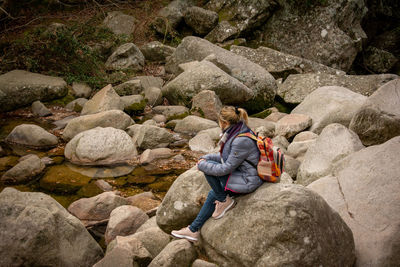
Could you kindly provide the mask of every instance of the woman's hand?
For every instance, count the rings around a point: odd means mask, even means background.
[[[196,165],[197,167],[197,169],[199,169],[198,166],[201,161],[206,161],[204,160],[206,159],[202,158],[200,159],[199,159]]]

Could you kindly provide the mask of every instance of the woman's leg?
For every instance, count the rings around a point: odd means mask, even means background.
[[[220,177],[205,175],[206,178],[212,189],[210,191],[205,202],[196,218],[188,228],[193,232],[197,232],[211,216],[215,209],[215,201],[217,200],[223,202],[226,198],[227,194],[224,190],[224,187],[229,176],[224,176]]]

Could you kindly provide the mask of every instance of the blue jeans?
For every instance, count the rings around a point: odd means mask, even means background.
[[[226,197],[228,194],[224,188],[229,177],[229,175],[218,177],[204,174],[207,180],[212,189],[210,190],[206,200],[199,213],[196,218],[188,228],[193,232],[198,231],[211,216],[215,209],[215,201],[217,200],[221,202],[225,201]]]

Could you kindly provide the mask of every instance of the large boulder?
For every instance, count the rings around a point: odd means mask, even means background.
[[[218,14],[215,12],[208,10],[195,6],[187,8],[184,14],[184,20],[187,25],[192,28],[195,32],[196,33],[202,36],[203,36],[210,32],[218,23]]]
[[[398,204],[400,200],[400,181],[399,177],[400,167],[398,156],[400,149],[400,137],[395,137],[380,145],[368,147],[352,154],[343,159],[336,164],[331,176],[322,178],[307,186],[322,196],[332,208],[336,210],[351,229],[353,233],[356,248],[357,266],[396,266],[400,261],[400,208]]]
[[[39,126],[31,124],[23,124],[16,126],[6,138],[5,140],[8,142],[35,148],[47,148],[56,146],[58,142],[58,138],[55,135],[51,134]]]
[[[279,120],[276,124],[275,131],[275,135],[279,135],[283,136],[288,139],[312,125],[312,120],[310,116],[302,114],[288,114]]]
[[[134,234],[139,227],[146,221],[149,219],[145,212],[138,208],[130,205],[124,205],[116,208],[111,212],[110,217],[105,234],[105,241],[108,245],[112,240],[118,236],[125,236],[129,235]]]
[[[307,74],[294,74],[289,76],[284,82],[284,83],[278,86],[278,94],[286,103],[295,104],[299,104],[311,93],[318,88],[328,86],[338,86],[347,88],[354,92],[361,94],[365,96],[369,96],[376,91],[380,87],[391,80],[399,78],[398,76],[393,74],[369,75],[335,75],[323,73],[311,73]]]
[[[196,116],[190,115],[179,121],[178,122],[174,129],[175,132],[182,133],[195,134],[202,130],[218,127],[218,124],[214,121],[203,118]]]
[[[142,53],[136,45],[132,43],[126,43],[117,48],[113,54],[108,58],[105,64],[105,68],[112,70],[118,70],[131,69],[135,71],[141,71],[144,66],[144,61],[145,59]]]
[[[380,144],[396,136],[400,135],[400,79],[397,79],[386,84],[380,88],[372,95],[365,102],[355,113],[350,123],[350,128],[358,134],[363,144],[368,145]]]
[[[355,259],[355,252],[353,236],[351,230],[337,213],[317,194],[299,185],[285,184],[275,184],[265,183],[253,193],[237,198],[237,205],[222,218],[218,220],[208,220],[202,228],[201,233],[204,247],[207,255],[210,260],[222,266],[353,266]]]
[[[63,132],[62,136],[64,140],[69,140],[79,133],[88,130],[98,127],[111,127],[124,130],[129,126],[133,124],[133,120],[127,114],[122,111],[118,110],[111,110],[94,114],[77,117],[69,121]]]
[[[124,107],[119,95],[115,92],[111,84],[109,84],[94,95],[90,100],[85,103],[81,112],[81,115],[85,115],[92,114],[104,111],[113,110],[123,110]]]
[[[60,98],[66,95],[68,91],[66,82],[61,78],[43,75],[21,70],[14,70],[1,75],[0,76],[0,112],[10,111],[21,107],[29,105],[38,100],[43,101],[48,101],[54,99]]]
[[[85,131],[75,135],[73,139],[67,143],[64,154],[67,159],[73,163],[80,165],[110,165],[114,164],[125,163],[137,155],[137,151],[135,145],[128,134],[122,130],[109,127],[104,128],[96,127],[96,128]]]
[[[157,211],[156,218],[158,226],[167,233],[169,233],[173,230],[180,229],[190,224],[195,218],[200,210],[201,206],[200,200],[206,197],[210,188],[204,176],[203,172],[200,171],[195,167],[180,175],[174,182],[168,191]]]
[[[165,63],[168,57],[172,55],[175,50],[175,48],[164,44],[158,41],[152,41],[140,47],[140,49],[144,56],[147,61],[153,61],[158,62]]]
[[[321,1],[308,2],[296,1],[280,1],[280,10],[274,13],[270,19],[264,24],[261,30],[261,42],[266,46],[275,48],[280,51],[318,62],[336,69],[340,69],[345,71],[349,70],[357,54],[361,49],[361,44],[367,37],[361,26],[361,21],[368,10],[364,1],[360,1],[338,0],[325,2]]]
[[[242,56],[255,63],[261,66],[274,76],[276,78],[285,78],[289,74],[315,73],[340,74],[345,74],[343,71],[331,68],[320,63],[309,60],[299,57],[288,54],[266,47],[261,46],[256,49],[251,48],[242,46],[234,46],[234,45],[230,47],[230,51],[238,55]]]
[[[133,33],[135,29],[135,25],[137,21],[134,17],[125,14],[119,11],[111,11],[113,12],[109,12],[103,22],[104,26],[109,29],[115,34],[122,34],[129,35]]]
[[[134,95],[141,94],[143,91],[143,87],[141,81],[137,79],[132,79],[134,80],[129,80],[125,82],[114,87],[115,92],[120,96],[130,95]]]
[[[193,97],[201,91],[206,90],[210,90],[215,92],[223,104],[239,104],[251,99],[254,95],[253,91],[237,79],[229,75],[209,61],[204,60],[191,68],[190,68],[182,73],[163,88],[163,95],[168,99],[171,104],[189,106]]]
[[[219,17],[221,21],[226,21],[237,29],[238,34],[244,34],[249,33],[256,28],[264,24],[272,14],[277,7],[277,3],[275,1],[267,0],[262,1],[256,0],[244,1],[232,0],[224,1],[216,0],[212,0],[207,3],[206,7],[211,10],[218,12]]]
[[[146,106],[146,101],[142,95],[130,95],[126,96],[122,96],[121,99],[121,100],[124,106],[124,110],[130,114],[132,113],[143,112]]]
[[[131,235],[132,238],[136,238],[142,242],[142,243],[154,258],[163,250],[170,241],[171,240],[171,236],[162,231],[158,226],[154,226],[156,227],[152,227],[145,229],[141,231],[138,230],[134,235]]]
[[[149,149],[166,147],[175,140],[172,133],[170,133],[167,129],[155,126],[149,125],[144,125],[138,130],[137,134],[136,141],[138,145],[141,149]]]
[[[163,96],[162,91],[160,88],[154,87],[150,87],[144,90],[144,97],[148,104],[149,105],[152,107],[162,104],[163,100]]]
[[[304,159],[299,168],[297,176],[297,184],[307,185],[318,179],[327,175],[332,171],[333,166],[336,162],[350,154],[351,154],[364,148],[364,147],[359,138],[355,133],[344,126],[336,123],[335,124],[331,124],[325,127],[319,136],[316,140],[315,144],[308,149],[304,157]]]
[[[1,178],[0,181],[8,183],[23,183],[32,180],[45,169],[45,165],[37,155],[28,155],[30,156],[21,161],[16,165],[5,173]]]
[[[21,192],[12,188],[5,188],[0,194],[0,266],[65,266],[69,267],[80,266],[91,266],[102,258],[103,253],[101,248],[88,232],[80,221],[73,216],[51,197],[42,193]]]
[[[213,44],[206,40],[196,37],[190,36],[184,38],[171,57],[166,66],[166,70],[173,73],[179,73],[179,64],[194,61],[200,61],[212,54],[216,57],[211,61],[218,67],[236,79],[240,81],[249,88],[253,90],[254,98],[246,103],[245,106],[249,112],[256,111],[260,111],[264,109],[264,107],[272,103],[276,93],[277,86],[274,77],[260,66],[242,57]]]
[[[238,34],[238,29],[227,21],[221,21],[214,29],[205,36],[205,39],[213,43],[221,43],[231,38],[232,38]]]
[[[113,192],[105,192],[96,196],[88,198],[82,198],[70,204],[68,208],[69,212],[78,218],[86,225],[90,224],[92,222],[96,222],[101,221],[108,220],[112,211],[117,207],[125,205],[129,205],[129,200],[126,199],[117,195]]]
[[[222,108],[222,104],[219,98],[215,93],[214,91],[204,90],[199,93],[193,97],[192,102],[192,104],[191,113],[198,116],[202,116],[206,118],[211,120],[218,121],[218,117],[219,113]]]
[[[292,110],[291,114],[302,114],[310,116],[312,119],[312,124],[309,130],[318,134],[321,132],[324,127],[332,123],[340,123],[347,127],[348,127],[352,118],[357,111],[364,103],[367,99],[367,97],[351,91],[347,88],[336,86],[326,86],[317,89],[307,96],[302,103]]]
[[[167,267],[182,266],[190,266],[193,261],[197,258],[197,254],[195,249],[193,245],[188,240],[183,239],[179,240],[176,240],[169,243],[153,260],[148,267],[154,267],[163,266]]]
[[[153,112],[157,114],[161,114],[165,116],[168,119],[166,120],[171,120],[177,118],[181,118],[186,117],[189,113],[189,109],[186,107],[184,106],[172,105],[170,106],[157,106],[153,108]]]

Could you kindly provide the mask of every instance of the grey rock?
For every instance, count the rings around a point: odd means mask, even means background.
[[[193,97],[192,101],[192,105],[191,112],[194,115],[201,116],[211,120],[218,121],[218,116],[220,111],[222,107],[222,105],[221,101],[214,91],[204,90],[199,93]]]
[[[79,220],[73,216],[51,197],[42,193],[34,192],[21,192],[12,188],[5,188],[0,194],[0,206],[2,207],[0,213],[0,235],[2,242],[0,242],[0,266],[65,266],[69,267],[78,266],[91,266],[102,258],[103,253],[101,248],[88,232]]]
[[[71,141],[68,142],[65,148],[64,155],[72,163],[80,165],[109,165],[125,163],[133,158],[137,153],[136,147],[128,134],[122,130],[109,127],[104,128],[100,127],[97,127],[92,129],[82,132],[74,136]]]
[[[62,136],[64,140],[71,140],[75,136],[80,133],[97,127],[112,127],[118,129],[124,130],[131,125],[132,125],[133,121],[127,114],[122,111],[118,110],[110,110],[103,112],[77,117],[69,121],[63,132]]]
[[[173,156],[173,152],[171,149],[167,148],[158,148],[154,149],[147,149],[141,154],[140,159],[140,163],[142,164],[146,164],[150,163],[155,160],[169,158]]]
[[[145,97],[146,100],[147,98],[147,103],[153,107],[162,104],[163,98],[162,90],[160,88],[154,87],[149,87],[144,91]]]
[[[85,115],[92,114],[104,111],[113,110],[123,110],[123,104],[118,94],[113,89],[111,84],[109,84],[98,92],[88,101],[86,103],[83,108],[81,112],[81,115]]]
[[[137,142],[138,146],[142,149],[150,149],[166,147],[167,146],[174,141],[173,135],[167,130],[166,129],[155,126],[147,125],[143,125],[139,130],[137,136]]]
[[[222,266],[268,266],[272,264],[276,266],[283,266],[289,264],[295,266],[352,266],[355,262],[355,252],[353,236],[350,229],[339,215],[316,193],[299,185],[285,184],[273,184],[265,183],[253,193],[245,195],[237,200],[237,206],[218,220],[208,220],[203,227],[201,233],[206,254],[210,260]]]
[[[298,134],[294,137],[293,142],[297,142],[309,140],[313,139],[317,139],[318,137],[318,135],[310,131],[304,131]]]
[[[200,62],[193,67],[182,73],[166,85],[162,90],[164,95],[169,101],[172,104],[189,106],[190,103],[193,97],[201,91],[206,90],[210,90],[215,92],[223,104],[238,104],[246,101],[254,97],[253,91],[246,86],[241,82],[228,74],[209,61],[203,60],[205,61]]]
[[[151,119],[150,119],[146,121],[141,125],[146,125],[157,126],[157,122],[155,120]]]
[[[122,95],[121,100],[124,106],[124,110],[130,114],[133,112],[143,112],[146,106],[146,101],[142,95],[131,95],[127,96],[123,96]]]
[[[105,64],[106,68],[110,70],[118,70],[131,69],[135,71],[141,71],[143,68],[145,59],[142,53],[137,46],[132,43],[126,43],[117,48],[115,52],[108,58]]]
[[[279,120],[287,115],[287,113],[275,112],[272,113],[265,118],[265,120],[267,120],[273,122],[278,122]]]
[[[397,79],[386,84],[380,88],[372,95],[365,102],[355,113],[350,123],[350,129],[357,133],[364,145],[373,145],[382,143],[396,136],[400,135],[400,109],[399,105],[400,97],[400,79]]]
[[[249,117],[248,120],[248,125],[253,131],[257,131],[255,130],[260,127],[265,127],[268,132],[270,132],[270,136],[272,134],[273,137],[275,130],[275,123],[262,119]]]
[[[104,20],[103,23],[105,27],[109,29],[115,34],[120,34],[131,35],[134,31],[135,30],[137,21],[133,16],[127,15],[119,11],[115,11],[111,12],[108,12],[107,16]]]
[[[361,44],[367,37],[361,26],[361,22],[368,9],[363,1],[336,0],[325,3],[319,2],[315,2],[311,4],[299,1],[286,1],[282,3],[279,12],[275,12],[269,20],[260,28],[262,44],[268,47],[273,47],[280,51],[318,62],[336,69],[340,69],[345,71],[349,70],[357,54],[361,49]]]
[[[134,79],[135,80],[130,80],[119,85],[114,87],[115,92],[119,95],[121,96],[130,95],[134,95],[141,94],[143,91],[143,87],[140,80]]]
[[[78,98],[88,98],[91,96],[92,90],[88,84],[84,83],[73,82],[72,85],[72,89],[71,91],[73,96],[77,97]]]
[[[288,115],[287,115],[281,119],[276,123],[275,132],[276,135],[280,135],[289,138],[306,129],[312,125],[312,120],[310,116],[302,114],[290,114]]]
[[[215,264],[201,259],[197,259],[193,262],[192,267],[217,267],[219,266]]]
[[[39,101],[36,101],[32,103],[32,113],[37,116],[43,117],[47,116],[52,115],[52,113],[44,104]]]
[[[293,184],[294,182],[292,178],[287,172],[283,172],[280,177],[280,179],[279,183],[284,184]]]
[[[38,156],[34,155],[30,155],[29,157],[21,161],[16,165],[5,173],[0,180],[7,183],[23,183],[32,180],[45,169],[45,165]]]
[[[181,106],[176,106],[173,105],[169,106],[157,106],[153,108],[153,112],[157,114],[161,114],[165,116],[166,116],[168,121],[173,119],[175,118],[179,118],[187,116],[189,114],[189,110],[187,107]]]
[[[291,114],[304,114],[310,116],[312,119],[312,125],[308,130],[318,134],[319,134],[324,127],[332,123],[339,123],[347,127],[348,127],[352,118],[360,107],[362,106],[367,99],[367,97],[353,92],[343,87],[329,86],[319,88],[306,97],[302,103],[292,110]]]
[[[171,57],[166,66],[166,72],[179,73],[179,64],[197,60],[200,61],[213,54],[215,55],[215,59],[211,61],[218,67],[234,78],[240,81],[254,92],[254,98],[246,103],[245,108],[249,111],[260,111],[264,109],[265,105],[271,104],[275,96],[277,87],[275,80],[267,71],[260,66],[244,58],[211,43],[206,40],[196,37],[190,36],[184,38]]]
[[[398,61],[398,59],[391,53],[387,51],[371,46],[369,46],[364,52],[363,61],[365,65],[367,68],[375,73],[386,73],[390,71],[395,65]]]
[[[113,192],[105,192],[90,198],[82,198],[74,202],[69,205],[68,210],[70,213],[78,218],[85,224],[92,222],[101,221],[109,219],[111,212],[116,208],[123,205],[129,205],[129,201],[117,195]]]
[[[285,161],[284,172],[288,174],[292,179],[296,179],[301,162],[300,161],[295,159],[288,155],[285,155]]]
[[[179,266],[190,266],[192,262],[196,259],[197,255],[196,251],[191,243],[184,239],[176,240],[169,243],[153,260],[148,267],[154,267],[163,266],[168,267]]]
[[[221,137],[222,131],[220,127],[216,127],[208,129],[204,130],[200,130],[202,131],[198,132],[198,136],[200,134],[208,134],[211,138],[212,140],[216,141],[220,139]]]
[[[155,228],[154,227],[159,229],[164,233],[158,226],[156,221],[156,217],[154,216],[152,217],[143,224],[136,232],[137,233],[147,230],[151,228]]]
[[[138,208],[130,205],[124,205],[116,208],[111,212],[110,217],[105,234],[105,241],[108,245],[112,240],[118,236],[125,236],[129,235],[134,234],[139,227],[146,221],[149,219],[145,212]]]
[[[237,28],[226,21],[221,21],[216,27],[205,36],[205,39],[213,43],[222,43],[225,41],[234,37],[238,34],[238,30]]]
[[[287,154],[292,157],[301,161],[303,160],[303,157],[306,153],[310,146],[312,146],[317,141],[314,139],[310,140],[300,141],[293,142],[288,146],[287,150]]]
[[[158,124],[160,123],[164,123],[168,120],[167,119],[164,115],[158,114],[157,114],[153,116],[152,119],[153,120]]]
[[[192,28],[195,32],[196,33],[203,36],[209,33],[218,23],[218,14],[215,12],[201,8],[201,7],[194,6],[192,7],[187,8],[184,14],[184,20],[187,25]]]
[[[164,44],[157,41],[153,41],[146,44],[141,47],[140,48],[140,49],[144,56],[146,60],[151,61],[159,62],[161,63],[165,63],[168,57],[172,55],[172,54],[175,50],[175,48]]]
[[[284,153],[286,152],[289,145],[290,144],[288,140],[283,136],[274,136],[276,137],[272,138],[273,145],[279,147]]]
[[[186,117],[182,120],[178,121],[177,125],[175,127],[174,131],[180,133],[196,134],[197,133],[202,130],[218,127],[218,124],[214,121],[213,121],[196,116],[191,115]]]
[[[155,196],[151,191],[147,191],[147,192],[140,193],[133,196],[131,196],[127,198],[132,206],[133,206],[137,207],[147,213],[148,212],[153,210],[159,206],[161,202],[160,199]],[[138,229],[143,229],[141,225]],[[156,226],[156,225],[157,224],[153,225]],[[138,230],[135,231],[138,232]]]
[[[15,127],[11,132],[5,139],[7,142],[14,143],[30,147],[45,148],[56,146],[58,143],[58,138],[54,135],[49,133],[45,130],[39,126],[31,124],[22,124]]]
[[[215,148],[215,142],[211,137],[211,136],[205,133],[201,134],[197,134],[196,136],[189,140],[189,147],[192,151],[196,151],[200,152],[209,153],[213,152]]]
[[[151,87],[163,88],[162,87],[164,83],[164,82],[162,78],[153,76],[137,76],[133,79],[137,80],[141,80],[140,81],[144,91],[145,90]]]
[[[14,70],[1,75],[0,76],[0,112],[10,111],[24,106],[29,105],[38,100],[43,101],[47,101],[59,98],[61,98],[66,95],[68,91],[66,82],[61,78],[43,75],[21,70]]]
[[[195,167],[180,175],[174,182],[168,191],[157,211],[156,218],[158,226],[165,232],[169,233],[173,230],[180,229],[190,224],[195,218],[200,210],[201,206],[200,199],[206,197],[210,189],[210,187],[205,179],[204,174]]]
[[[261,66],[274,76],[276,78],[285,78],[288,73],[292,74],[315,73],[325,73],[334,75],[339,74],[345,74],[345,72],[324,65],[316,62],[299,57],[288,54],[266,47],[261,46],[256,49],[251,48],[242,46],[236,46],[234,45],[230,47],[230,51],[234,53],[244,57],[253,62]]]
[[[56,125],[56,129],[55,127],[54,130],[57,130],[65,128],[68,123],[68,122],[77,117],[76,115],[73,115],[66,117],[63,119],[56,121],[53,122],[54,125]]]
[[[324,128],[313,146],[309,147],[299,168],[297,176],[297,183],[301,184],[305,186],[322,177],[329,175],[331,173],[334,163],[349,155],[364,148],[364,147],[359,138],[355,133],[344,126],[340,124],[330,124]]]
[[[356,250],[357,261],[355,266],[389,266],[400,261],[399,247],[395,245],[399,243],[400,211],[399,205],[388,205],[388,203],[399,203],[400,197],[398,193],[400,189],[400,182],[398,175],[400,168],[398,161],[398,152],[400,148],[400,137],[395,137],[383,144],[365,148],[348,156],[337,163],[334,168],[333,175],[322,178],[309,185],[308,188],[315,191],[323,197],[331,207],[337,211],[353,232]]]
[[[376,91],[380,87],[391,80],[399,78],[398,76],[393,74],[367,75],[334,75],[321,73],[317,74],[310,73],[308,74],[294,74],[289,76],[284,82],[284,83],[278,86],[278,94],[286,103],[297,104],[302,102],[307,96],[320,87],[332,86],[349,88],[353,92],[361,94],[365,96],[369,96]]]
[[[85,98],[79,98],[70,102],[66,105],[66,109],[68,109],[77,112],[81,112],[84,106],[87,102],[88,100]]]

